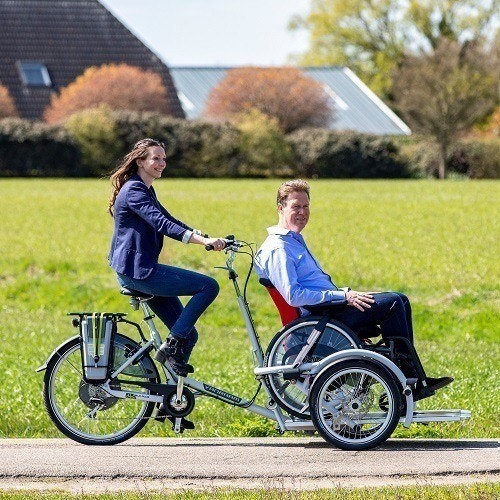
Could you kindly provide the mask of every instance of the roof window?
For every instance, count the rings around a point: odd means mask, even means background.
[[[48,71],[45,65],[40,63],[32,62],[26,62],[18,61],[18,67],[21,78],[25,86],[50,87],[52,84]]]

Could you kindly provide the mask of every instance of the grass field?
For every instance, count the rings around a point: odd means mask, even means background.
[[[398,428],[394,437],[499,437],[498,412],[500,397],[498,386],[500,350],[499,279],[500,231],[499,227],[500,183],[493,181],[475,182],[391,181],[312,181],[312,219],[304,234],[312,250],[339,286],[348,285],[355,289],[401,290],[412,298],[417,347],[429,375],[454,375],[457,381],[422,403],[421,408],[461,408],[473,411],[470,422]],[[42,376],[34,371],[60,342],[76,333],[65,314],[69,310],[112,310],[129,312],[130,319],[141,319],[119,293],[113,272],[107,265],[106,257],[113,223],[106,211],[109,186],[106,180],[0,180],[0,362],[2,378],[0,389],[0,437],[51,437],[60,435],[46,415],[41,398]],[[217,300],[199,322],[200,341],[192,356],[197,378],[241,396],[251,397],[255,389],[250,348],[227,275],[213,267],[223,265],[223,254],[207,253],[199,246],[185,246],[168,239],[162,257],[163,261],[207,272],[217,278],[222,288]],[[175,216],[214,235],[234,234],[245,241],[261,243],[265,236],[265,227],[276,222],[274,203],[278,180],[160,180],[156,187],[159,197]],[[275,434],[273,423],[210,399],[200,399],[192,415],[197,427],[189,436],[253,436]],[[265,345],[281,325],[267,294],[252,276],[248,297],[262,341]],[[169,427],[151,421],[141,435],[172,435]],[[236,266],[243,278],[248,264],[242,256]]]
[[[313,491],[261,490],[230,490],[215,489],[203,492],[185,492],[173,493],[167,490],[155,493],[151,492],[134,492],[95,494],[85,494],[55,493],[0,491],[0,500],[70,500],[76,498],[83,500],[138,500],[151,499],[158,500],[167,498],[171,500],[208,500],[217,498],[231,500],[259,500],[263,498],[270,500],[363,500],[367,499],[376,500],[492,500],[497,499],[500,492],[500,488],[498,484],[485,483],[466,486],[428,486],[424,485],[400,487],[368,488],[357,488],[353,489],[345,488],[325,489]]]

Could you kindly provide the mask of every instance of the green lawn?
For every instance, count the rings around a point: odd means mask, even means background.
[[[55,493],[0,491],[0,500],[71,500],[75,498],[82,500],[140,500],[149,499],[160,500],[166,498],[170,500],[208,500],[213,499],[242,500],[259,500],[263,498],[270,500],[407,500],[490,500],[497,499],[500,492],[499,484],[484,483],[465,486],[428,486],[424,485],[399,487],[369,488],[339,488],[310,491],[266,490],[253,490],[213,489],[203,492],[188,491],[176,493],[167,490],[160,492],[128,492],[97,494],[85,494]]]
[[[315,254],[339,286],[348,285],[355,289],[401,290],[412,298],[417,347],[429,375],[454,375],[457,381],[420,405],[426,408],[461,408],[473,411],[470,422],[397,428],[396,437],[498,437],[500,326],[499,316],[500,234],[499,223],[500,183],[493,181],[312,181],[312,219],[304,234]],[[58,344],[75,333],[65,312],[72,310],[113,310],[129,312],[130,319],[141,319],[118,292],[114,274],[107,265],[106,257],[113,223],[106,211],[109,188],[107,180],[0,180],[0,365],[3,369],[0,390],[0,437],[48,437],[60,435],[46,416],[41,399],[42,376],[34,371]],[[207,253],[199,246],[185,246],[169,239],[165,244],[163,260],[209,273],[217,278],[222,288],[217,300],[199,322],[200,341],[192,356],[197,378],[242,396],[251,398],[255,389],[250,348],[227,275],[213,267],[223,265],[223,254]],[[159,197],[175,216],[213,235],[234,234],[245,241],[261,243],[265,236],[265,227],[276,223],[275,195],[279,180],[160,180],[156,187]],[[190,436],[246,436],[274,434],[274,424],[248,413],[209,399],[198,401],[192,416],[197,426]],[[277,315],[265,291],[252,276],[248,297],[262,341],[268,342],[280,325]],[[167,427],[151,421],[141,435],[172,435]],[[244,277],[248,262],[242,257],[237,263],[240,276]]]

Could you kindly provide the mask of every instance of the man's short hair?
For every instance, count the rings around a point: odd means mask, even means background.
[[[286,181],[279,187],[277,195],[277,205],[285,205],[288,197],[291,193],[296,192],[305,192],[309,199],[310,195],[309,194],[310,188],[307,182],[301,179],[296,179],[294,180]]]

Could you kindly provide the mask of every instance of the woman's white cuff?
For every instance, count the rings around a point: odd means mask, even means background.
[[[186,230],[184,234],[182,239],[182,243],[187,244],[188,244],[191,237],[193,233],[194,232],[190,230]]]

